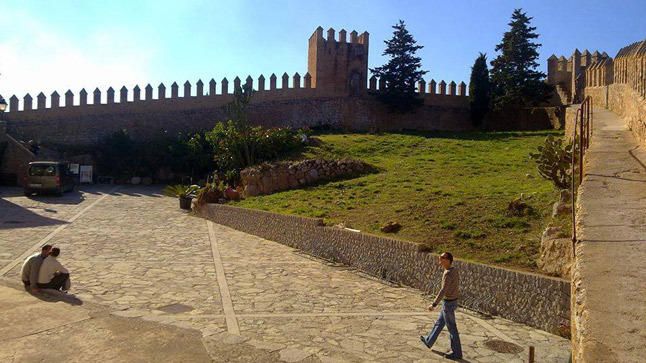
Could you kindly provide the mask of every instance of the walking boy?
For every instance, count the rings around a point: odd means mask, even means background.
[[[451,353],[448,353],[444,356],[449,359],[462,359],[462,353],[460,340],[455,318],[455,311],[458,306],[459,284],[459,277],[458,270],[452,266],[453,258],[452,253],[445,252],[439,256],[439,263],[444,269],[441,288],[433,303],[428,308],[431,312],[443,298],[442,308],[439,316],[433,328],[427,336],[420,336],[420,340],[430,349],[434,344],[445,325],[446,325],[450,335]]]

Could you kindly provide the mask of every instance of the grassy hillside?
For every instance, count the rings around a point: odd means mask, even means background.
[[[380,134],[325,134],[316,136],[322,141],[321,146],[309,148],[301,157],[312,158],[329,158],[350,157],[364,160],[380,169],[378,173],[344,181],[333,182],[308,188],[249,198],[239,203],[241,207],[262,209],[281,213],[324,218],[327,224],[344,223],[348,226],[370,233],[381,234],[380,227],[390,221],[399,222],[403,227],[399,232],[390,236],[422,243],[429,249],[438,252],[448,249],[460,258],[530,270],[534,270],[542,231],[550,220],[551,205],[559,196],[551,183],[538,176],[534,162],[527,156],[550,134],[559,135],[559,132],[442,133]],[[507,212],[508,203],[522,194],[530,197],[527,202],[534,210],[533,214],[521,217],[510,216]]]

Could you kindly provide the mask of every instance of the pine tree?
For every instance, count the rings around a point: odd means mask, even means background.
[[[386,84],[386,89],[380,95],[381,100],[390,106],[392,110],[403,112],[409,111],[416,105],[421,104],[421,100],[417,97],[415,90],[416,83],[428,72],[421,69],[421,58],[416,56],[416,52],[424,47],[418,45],[411,34],[407,31],[404,21],[399,20],[399,24],[392,26],[394,30],[392,39],[385,41],[386,48],[382,55],[390,57],[388,62],[384,65],[370,70],[374,75],[383,79]]]
[[[501,53],[491,63],[491,80],[493,87],[493,105],[496,110],[511,106],[518,107],[536,105],[548,99],[551,94],[551,87],[543,81],[546,75],[537,70],[539,53],[537,49],[542,45],[532,41],[540,36],[535,32],[536,28],[530,26],[530,22],[533,18],[528,16],[519,9],[515,9],[512,15],[509,32],[505,32],[501,43],[496,46],[495,50]]]
[[[491,91],[486,54],[480,53],[476,59],[472,68],[469,87],[469,98],[471,117],[473,122],[476,126],[480,125],[484,117],[489,110]]]

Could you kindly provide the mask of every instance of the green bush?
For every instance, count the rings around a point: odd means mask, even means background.
[[[287,128],[278,128],[264,129],[260,127],[240,128],[234,122],[230,121],[226,123],[220,122],[211,130],[205,133],[205,138],[211,144],[217,169],[224,172],[234,170],[238,171],[252,165],[281,158],[291,153],[302,149],[304,145],[301,141],[297,132]]]

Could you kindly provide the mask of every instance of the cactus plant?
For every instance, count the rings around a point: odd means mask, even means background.
[[[539,174],[544,178],[552,181],[557,188],[562,189],[567,189],[570,185],[571,176],[570,171],[572,159],[573,144],[571,142],[565,145],[562,138],[555,138],[550,134],[546,139],[544,145],[539,146],[536,153],[530,153],[530,157],[536,162]]]

